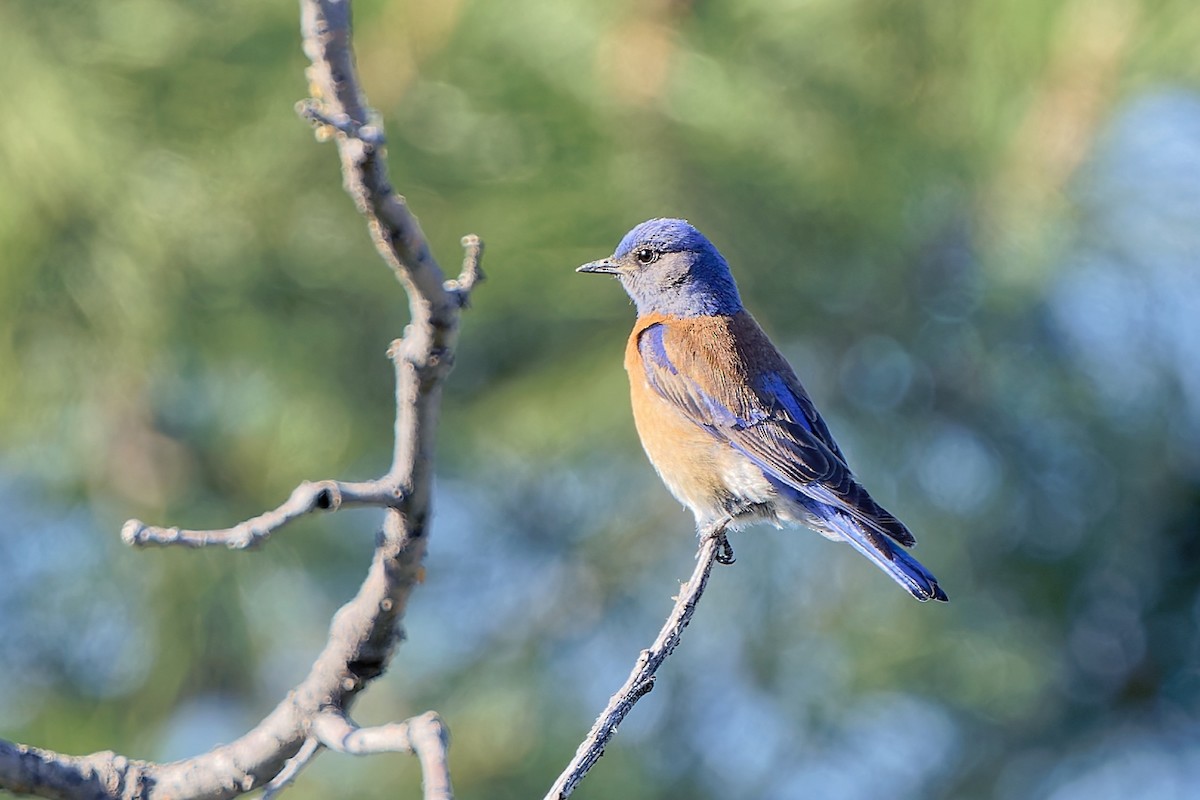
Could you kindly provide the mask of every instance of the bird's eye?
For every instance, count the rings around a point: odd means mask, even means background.
[[[642,248],[635,253],[635,257],[638,262],[644,265],[652,263],[658,258],[657,252],[649,248]]]

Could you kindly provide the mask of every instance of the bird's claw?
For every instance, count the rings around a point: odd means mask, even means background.
[[[733,549],[729,541],[727,536],[723,531],[712,536],[716,540],[717,552],[715,556],[715,561],[723,565],[732,565],[736,560]]]

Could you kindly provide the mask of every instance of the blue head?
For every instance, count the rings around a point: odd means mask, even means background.
[[[656,312],[681,317],[734,314],[743,309],[739,293],[726,261],[708,239],[686,221],[677,219],[653,219],[639,225],[626,234],[611,257],[581,266],[576,271],[615,275],[633,300],[640,316]]]

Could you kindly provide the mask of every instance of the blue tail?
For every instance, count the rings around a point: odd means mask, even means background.
[[[924,602],[931,599],[944,602],[949,598],[939,585],[937,579],[921,564],[898,545],[878,535],[869,537],[856,522],[835,509],[826,507],[824,517],[831,527],[837,530],[848,543],[884,571],[918,600]]]

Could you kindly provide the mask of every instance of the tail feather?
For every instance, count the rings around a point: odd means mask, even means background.
[[[948,597],[933,574],[902,548],[916,543],[914,537],[901,522],[872,500],[863,489],[859,507],[848,510],[825,498],[832,498],[828,489],[819,484],[806,486],[804,492],[777,480],[771,482],[781,496],[794,504],[784,518],[806,525],[831,538],[846,541],[920,601],[948,601]]]
[[[948,601],[948,597],[939,585],[937,579],[919,562],[900,547],[877,536],[871,536],[854,520],[834,509],[829,509],[825,517],[831,527],[837,530],[849,544],[879,567],[920,601],[924,602],[929,600]]]

